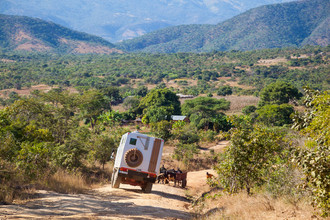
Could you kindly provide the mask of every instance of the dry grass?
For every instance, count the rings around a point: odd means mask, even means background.
[[[55,173],[55,174],[51,176],[47,182],[47,188],[56,192],[72,194],[82,193],[87,189],[90,187],[86,182],[82,176],[77,174],[70,174],[67,172],[60,170]]]
[[[203,204],[203,209],[204,209],[198,219],[259,219],[313,219],[316,217],[314,213],[314,209],[309,205],[307,201],[301,201],[300,203],[296,204],[289,203],[286,199],[274,199],[265,195],[259,194],[252,196],[247,196],[247,194],[243,192],[235,195],[223,195],[214,199],[207,199]]]
[[[288,60],[285,58],[276,58],[274,59],[263,59],[259,60],[257,64],[255,65],[264,66],[268,66],[282,64],[287,62]]]
[[[29,87],[23,87],[23,88],[19,90],[12,88],[13,89],[8,89],[0,90],[0,97],[7,98],[8,98],[8,96],[11,92],[15,92],[20,96],[26,96],[30,95],[32,91],[37,90],[44,92],[47,92],[54,88],[59,88],[56,86],[52,87],[44,84],[38,84],[40,85],[35,85],[28,88]],[[67,90],[71,93],[78,93],[78,92],[75,88],[71,87],[68,87]]]
[[[230,101],[230,109],[225,113],[230,114],[237,114],[241,113],[242,109],[246,106],[251,105],[255,105],[255,107],[258,103],[260,98],[253,96],[243,96],[232,95],[228,96],[214,96],[214,98],[224,98],[229,101]]]

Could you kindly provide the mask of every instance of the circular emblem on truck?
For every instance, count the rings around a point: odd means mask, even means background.
[[[126,162],[128,166],[132,167],[136,167],[140,165],[142,163],[143,159],[143,155],[141,151],[140,151],[136,148],[132,149],[131,149],[126,152],[124,157]]]

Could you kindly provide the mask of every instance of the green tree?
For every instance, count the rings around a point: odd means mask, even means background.
[[[123,106],[125,109],[126,110],[136,111],[136,110],[138,107],[140,103],[140,102],[139,98],[134,96],[129,96],[131,97],[126,97],[123,102]]]
[[[224,110],[228,110],[230,105],[230,102],[224,99],[219,99],[207,97],[198,97],[191,100],[187,100],[182,106],[182,114],[183,114],[189,117],[193,114],[197,114],[202,116],[203,117],[209,117],[209,118]]]
[[[119,124],[120,124],[123,118],[122,114],[117,110],[118,111],[111,110],[113,111],[107,111],[101,114],[98,119],[103,123],[104,123],[110,126],[110,127],[114,127]]]
[[[156,136],[161,138],[165,140],[165,141],[169,139],[171,136],[171,130],[172,126],[170,122],[164,120],[159,122],[153,123],[151,124],[151,128],[152,132],[154,132]]]
[[[230,102],[224,99],[219,99],[207,97],[198,97],[191,100],[187,100],[182,106],[182,113],[190,118],[191,123],[199,129],[204,128],[211,128],[214,124],[216,128],[220,128],[220,119],[224,114],[220,111],[229,110]]]
[[[234,92],[233,91],[231,86],[223,86],[219,88],[217,92],[217,95],[222,96],[230,95]]]
[[[118,87],[114,87],[110,86],[111,87],[107,87],[101,90],[104,95],[109,98],[109,99],[112,105],[113,104],[117,104],[121,102],[122,100],[122,96],[120,95],[120,91]]]
[[[262,127],[258,125],[252,126],[249,121],[239,119],[233,121],[235,127],[232,131],[231,140],[231,144],[225,153],[222,159],[217,166],[216,169],[219,176],[219,184],[231,193],[237,192],[242,189],[246,189],[247,193],[250,194],[252,189],[256,186],[259,186],[263,184],[267,181],[267,173],[269,174],[273,167],[271,166],[280,161],[285,160],[287,153],[285,153],[286,143],[285,145],[284,136],[285,132],[278,129]]]
[[[89,152],[95,161],[97,161],[101,163],[103,169],[104,169],[104,165],[109,161],[110,161],[112,152],[117,148],[114,138],[110,137],[112,136],[102,135],[97,134],[92,137],[92,150],[90,151]]]
[[[268,126],[282,126],[286,124],[291,124],[293,120],[289,117],[294,113],[294,109],[291,105],[287,104],[283,104],[279,105],[273,104],[275,105],[265,105],[260,108],[256,110],[257,115],[257,121],[263,123]]]
[[[308,109],[304,114],[298,113],[293,117],[294,123],[293,128],[300,130],[302,134],[309,138],[305,141],[305,146],[294,150],[294,155],[293,159],[300,167],[305,175],[305,183],[308,188],[311,189],[313,196],[313,204],[322,210],[322,216],[330,216],[330,170],[330,95],[329,91],[320,92],[305,88],[305,104]]]
[[[199,153],[198,145],[194,143],[190,144],[178,143],[174,151],[173,158],[175,158],[177,160],[182,161],[187,165],[188,165],[190,160],[193,159],[194,155],[198,153]]]
[[[143,113],[144,115],[145,123],[156,122],[163,120],[170,120],[170,116],[176,114],[180,114],[181,112],[179,99],[174,92],[173,92],[167,88],[162,88],[164,89],[154,89],[152,90],[141,100],[138,111],[139,114]]]
[[[288,102],[295,99],[299,99],[301,97],[301,93],[291,84],[287,82],[279,81],[277,81],[277,82],[269,84],[261,91],[260,96],[260,100],[259,105],[260,107],[265,105],[274,104],[280,105],[281,104],[290,103]]]
[[[246,115],[248,115],[255,112],[257,109],[257,107],[253,105],[248,105],[250,106],[246,106],[242,109],[242,113]]]
[[[137,96],[144,97],[146,96],[148,92],[148,88],[145,86],[140,86],[136,89],[135,93]]]
[[[79,107],[81,112],[81,118],[85,118],[91,125],[93,129],[97,121],[97,118],[102,114],[104,110],[109,109],[110,109],[110,107],[107,102],[107,101],[103,95],[99,92],[95,90],[89,90],[91,91],[87,91],[81,95],[80,99],[80,103]]]

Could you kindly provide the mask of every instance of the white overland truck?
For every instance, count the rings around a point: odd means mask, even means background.
[[[113,171],[111,183],[113,188],[119,188],[120,184],[128,184],[136,186],[141,186],[142,190],[147,193],[150,193],[152,188],[153,183],[156,181],[159,170],[160,163],[162,155],[164,140],[157,138],[147,136],[138,132],[131,133],[127,133],[122,136],[120,144],[117,150]]]

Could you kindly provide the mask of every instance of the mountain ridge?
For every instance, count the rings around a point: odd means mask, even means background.
[[[157,44],[157,40],[164,37],[164,30],[156,31],[137,38],[132,40],[128,40],[117,44],[118,48],[124,49],[131,52],[135,51],[150,52],[154,53],[161,52],[175,53],[176,52],[208,52],[214,50],[249,50],[280,47],[301,46],[308,44],[315,44],[325,46],[329,45],[329,17],[330,5],[329,0],[306,0],[294,2],[262,6],[250,10],[216,25],[208,26],[209,30],[205,31],[205,26],[195,26],[195,33],[190,34],[192,26],[182,26],[181,35],[176,27],[170,27],[166,29],[166,34],[175,33],[175,38],[170,38],[163,40]],[[136,45],[141,45],[141,41],[145,43],[145,47],[135,50]],[[187,41],[191,42],[188,47],[182,47]],[[152,44],[148,45],[144,42],[152,42]]]
[[[93,36],[85,33],[74,31],[52,22],[44,21],[40,19],[23,16],[4,15],[0,14],[0,48],[8,50],[19,50],[32,51],[45,52],[68,53],[120,53],[121,51],[114,48],[114,45],[99,37]]]
[[[282,2],[293,1],[293,0],[205,0],[156,0],[152,1],[148,0],[128,0],[124,1],[110,0],[95,0],[91,1],[83,0],[47,0],[49,1],[39,0],[24,1],[18,0],[0,0],[0,14],[27,16],[54,22],[74,30],[80,31],[99,36],[111,42],[117,42],[125,39],[129,39],[164,27],[187,24],[215,24],[239,14],[249,9],[262,5]]]

